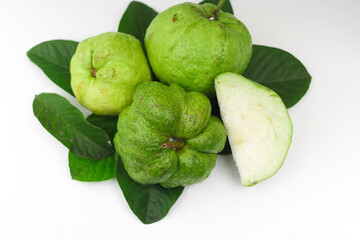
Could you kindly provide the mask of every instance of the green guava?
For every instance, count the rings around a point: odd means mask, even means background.
[[[252,56],[252,41],[249,32],[243,23],[236,19],[232,14],[221,11],[215,11],[216,6],[208,3],[201,5],[190,3],[184,3],[174,6],[157,15],[153,20],[146,31],[145,42],[147,56],[153,71],[160,81],[166,84],[176,83],[180,85],[188,91],[199,91],[211,97],[215,96],[214,83],[214,78],[221,73],[226,72],[233,72],[241,74],[244,72]]]
[[[80,42],[70,64],[71,82],[71,86],[76,98],[81,105],[98,115],[117,115],[126,107],[130,104],[136,88],[140,83],[152,80],[151,72],[140,42],[134,37],[127,34],[116,32],[108,32],[87,39]]]
[[[116,150],[119,154],[130,177],[141,184],[154,184],[159,183],[164,187],[187,186],[202,181],[208,177],[215,165],[217,154],[224,148],[226,140],[226,132],[221,120],[211,115],[211,107],[209,99],[203,94],[198,92],[187,92],[177,84],[173,84],[169,87],[159,82],[147,82],[138,86],[134,96],[132,104],[120,113],[114,143]]]

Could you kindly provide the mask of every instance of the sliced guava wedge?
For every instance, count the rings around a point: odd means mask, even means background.
[[[241,181],[244,186],[252,186],[274,175],[282,166],[288,152],[292,139],[292,123],[286,108],[280,97],[272,90],[235,73],[223,73],[216,77],[215,82],[216,95],[218,100],[221,116],[227,132],[232,152],[233,158],[239,170]]]

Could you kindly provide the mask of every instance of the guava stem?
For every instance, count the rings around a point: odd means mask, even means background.
[[[184,146],[184,142],[181,140],[177,141],[172,141],[166,142],[161,145],[161,147],[165,149],[170,148],[172,148],[174,150],[182,149]]]
[[[215,17],[220,10],[225,1],[226,0],[220,0],[216,8],[212,13]]]

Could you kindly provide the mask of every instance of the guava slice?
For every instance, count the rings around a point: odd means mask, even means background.
[[[239,170],[242,184],[245,186],[251,186],[272,176],[280,169],[285,159],[292,140],[292,123],[285,106],[281,99],[275,92],[236,73],[224,73],[216,77],[215,82],[216,93],[220,109],[221,116],[227,132],[232,152],[233,158]]]

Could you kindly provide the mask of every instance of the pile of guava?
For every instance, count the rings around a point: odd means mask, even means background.
[[[233,158],[240,173],[242,185],[252,186],[274,175],[281,167],[285,159],[292,140],[292,123],[282,98],[271,89],[243,76],[253,56],[253,45],[251,35],[245,25],[230,13],[221,10],[225,0],[220,0],[217,5],[209,3],[200,4],[190,3],[178,4],[156,15],[146,29],[144,39],[138,39],[130,34],[119,32],[106,32],[79,42],[69,64],[72,92],[80,104],[98,116],[112,116],[116,121],[116,130],[108,141],[114,148],[128,175],[137,183],[142,185],[159,184],[166,189],[190,185],[204,181],[215,167],[217,156],[224,148],[228,138]],[[78,146],[72,146],[70,141],[69,150],[79,157],[75,152]],[[212,115],[214,106],[220,110],[220,115],[216,116]],[[45,122],[46,115],[34,114]],[[92,145],[82,144],[85,149],[91,151]],[[50,133],[52,128],[48,126]]]

